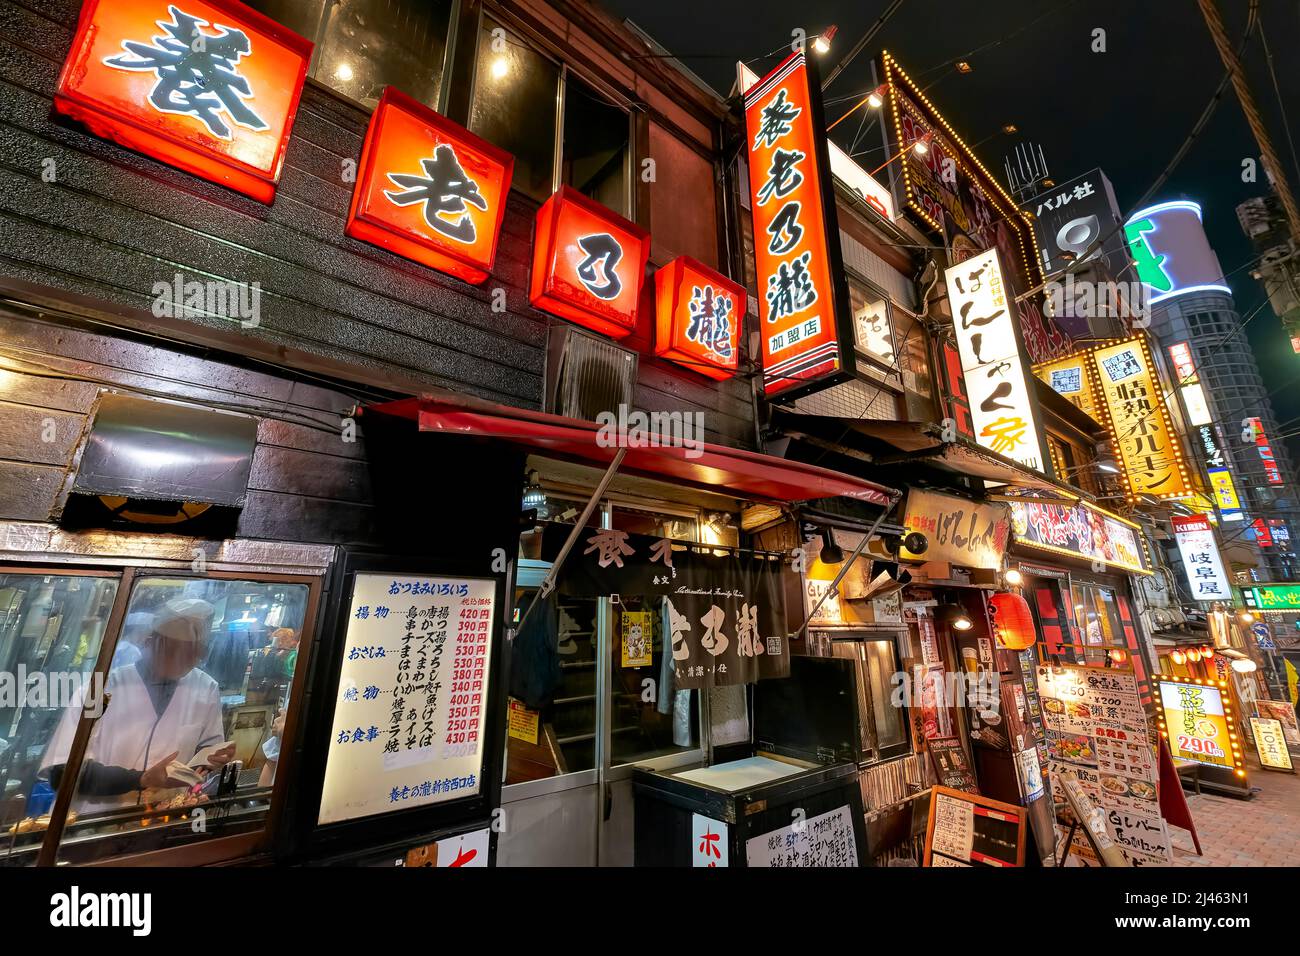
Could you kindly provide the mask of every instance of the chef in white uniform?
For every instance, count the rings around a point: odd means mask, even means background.
[[[174,759],[189,766],[202,751],[224,743],[221,701],[217,681],[196,666],[204,659],[214,610],[208,602],[188,597],[170,601],[159,610],[143,644],[139,660],[110,670],[104,688],[112,697],[91,736],[73,806],[83,815],[138,803],[143,789],[183,786],[184,782],[170,776],[167,768]],[[66,710],[42,761],[42,770],[50,772],[52,786],[56,786],[68,757],[82,707],[78,704]],[[214,750],[204,762],[215,769],[234,759],[234,744]]]

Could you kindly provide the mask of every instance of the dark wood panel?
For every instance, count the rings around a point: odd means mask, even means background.
[[[248,485],[252,489],[341,501],[368,503],[372,500],[368,465],[364,462],[310,452],[271,446],[260,445],[255,449]]]
[[[254,491],[249,494],[238,524],[238,534],[242,537],[283,540],[329,544],[369,544],[374,541],[373,508],[363,505],[308,498],[271,492]]]
[[[0,401],[0,459],[29,463],[66,466],[82,433],[85,415],[58,411]]]
[[[365,460],[365,444],[359,419],[355,442],[343,442],[341,425],[337,432],[324,430],[289,422],[268,418],[259,420],[258,444],[310,452],[342,458]]]
[[[66,470],[60,467],[7,461],[0,461],[0,519],[31,521],[47,521],[62,487]]]
[[[0,377],[0,399],[14,404],[72,412],[87,413],[91,408],[98,393],[98,387],[88,382],[67,380],[17,372],[1,372]],[[0,314],[0,348],[12,341],[2,333],[6,326],[5,318]]]

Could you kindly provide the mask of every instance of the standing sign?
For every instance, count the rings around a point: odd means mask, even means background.
[[[1194,492],[1189,481],[1178,437],[1172,430],[1162,388],[1157,377],[1145,337],[1140,336],[1091,350],[1096,372],[1100,404],[1105,406],[1112,443],[1119,453],[1132,500],[1143,494],[1165,499],[1185,497]]]
[[[650,242],[648,232],[572,188],[564,185],[543,204],[536,216],[529,302],[535,307],[615,338],[623,338],[636,330]]]
[[[345,230],[348,235],[387,248],[394,253],[476,284],[485,281],[493,262],[513,168],[513,157],[390,86],[386,88],[369,124]]]
[[[1105,813],[1107,833],[1135,866],[1171,860],[1167,827],[1158,805],[1156,756],[1134,672],[1112,668],[1042,666],[1037,670],[1037,684],[1041,695],[1049,748],[1054,758],[1050,768],[1058,803],[1064,802],[1060,787],[1073,780],[1092,805]]]
[[[1289,702],[1264,699],[1257,699],[1254,703],[1260,718],[1278,721],[1282,727],[1284,738],[1287,744],[1300,750],[1300,732],[1294,707]]]
[[[905,530],[924,534],[929,542],[924,555],[914,555],[904,547],[900,551],[900,557],[905,560],[945,561],[964,567],[984,569],[999,569],[1007,546],[1010,530],[1010,514],[1006,505],[995,503],[978,503],[969,499],[913,488],[908,493],[904,524]]]
[[[1156,678],[1160,708],[1158,716],[1162,733],[1168,741],[1172,757],[1176,760],[1186,760],[1235,771],[1240,769],[1241,759],[1233,710],[1226,698],[1226,683],[1197,680],[1161,675]]]
[[[747,294],[745,289],[690,257],[679,256],[655,274],[656,316],[655,353],[710,378],[721,380],[733,376],[738,366],[741,324],[746,310]]]
[[[495,614],[495,583],[488,579],[411,577],[359,572],[355,578],[320,805],[319,824],[335,823],[385,812],[451,801],[481,793],[489,661]]]
[[[756,267],[758,276],[765,395],[792,397],[850,377],[854,370],[853,337],[849,298],[842,262],[816,66],[801,52],[792,55],[744,93]]]
[[[242,3],[231,0],[86,0],[55,94],[55,110],[83,122],[92,132],[159,160],[267,203],[273,199],[313,47],[308,41]]]
[[[1196,601],[1211,601],[1232,600],[1231,585],[1220,555],[1212,526],[1207,515],[1174,516],[1172,521],[1178,545],[1193,597]]]
[[[947,269],[945,274],[952,316],[977,442],[995,453],[1019,462],[1032,470],[1043,471],[1045,460],[1030,378],[1022,358],[1016,323],[1014,295],[1006,285],[996,249],[991,249]]]
[[[1294,772],[1294,767],[1286,745],[1282,724],[1276,720],[1251,717],[1250,722],[1252,734],[1261,765],[1265,768],[1290,772]]]
[[[1022,808],[969,793],[940,786],[931,788],[930,808],[924,852],[924,865],[932,867],[968,867],[972,866],[1019,867],[1024,865],[1026,811]]]

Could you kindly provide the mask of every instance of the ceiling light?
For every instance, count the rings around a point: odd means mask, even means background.
[[[1003,576],[1006,584],[1013,586],[1020,586],[1023,582],[1023,575],[1018,569],[1010,568],[1005,571]]]

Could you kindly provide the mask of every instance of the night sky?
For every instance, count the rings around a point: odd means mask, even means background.
[[[1195,0],[907,0],[826,93],[827,122],[835,120],[871,87],[871,60],[888,48],[990,170],[1001,177],[1004,158],[1020,140],[1041,145],[1052,177],[1061,184],[1100,165],[1113,183],[1123,213],[1129,214],[1182,144],[1225,72]],[[789,42],[791,28],[802,25],[811,37],[834,23],[839,29],[825,64],[837,62],[887,6],[886,0],[803,0],[796,4],[757,0],[601,0],[606,9],[637,24],[725,96],[732,88],[735,60],[744,59],[761,76],[785,54],[764,55]],[[1259,153],[1231,87],[1204,132],[1152,202],[1188,197],[1203,204],[1205,227],[1244,319],[1263,300],[1263,289],[1244,266],[1255,254],[1237,221],[1235,205],[1267,190],[1261,166],[1256,184],[1241,182],[1242,159]],[[1300,417],[1300,359],[1266,304],[1246,327],[1280,424]],[[1300,138],[1300,72],[1293,67],[1300,46],[1300,5],[1291,0],[1261,0],[1260,15],[1287,116]],[[1300,181],[1259,34],[1244,54],[1251,86],[1293,190],[1300,193]],[[856,115],[835,129],[841,146],[859,136],[855,157],[868,171],[884,161],[879,126],[861,131]],[[1218,0],[1221,13],[1235,44],[1246,22],[1247,0]],[[1090,52],[1095,28],[1106,30],[1106,53]],[[974,71],[960,75],[948,61],[966,59]],[[1300,440],[1290,439],[1293,460],[1300,460]],[[1019,127],[1014,137],[1000,132],[1007,122]]]

